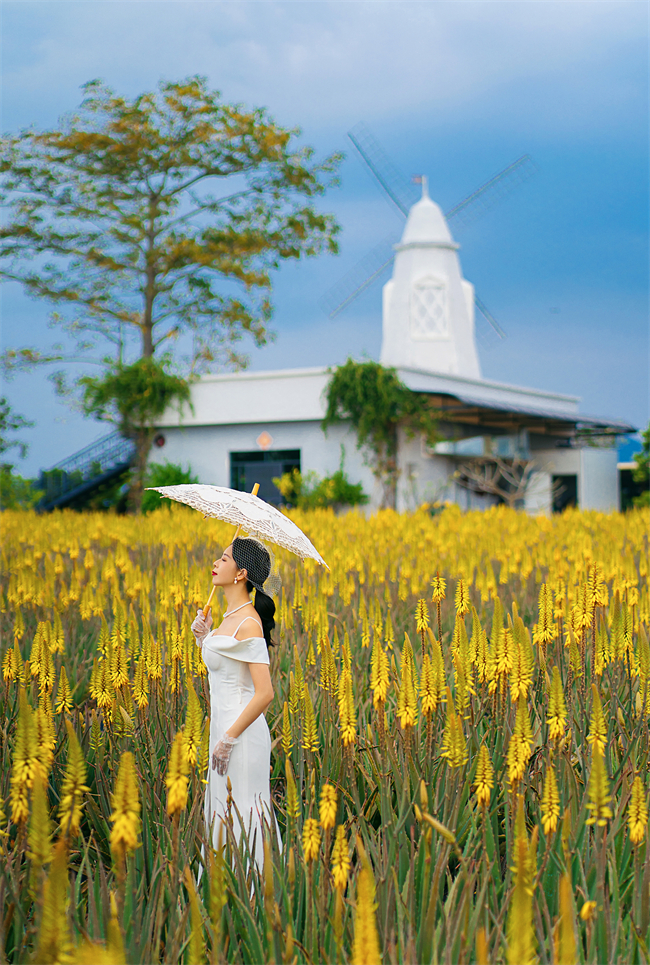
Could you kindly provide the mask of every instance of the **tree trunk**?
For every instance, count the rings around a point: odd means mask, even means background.
[[[131,478],[128,499],[128,512],[136,516],[140,514],[148,456],[151,448],[153,436],[153,429],[149,427],[134,430],[133,438],[136,444],[136,454],[134,464],[131,471]]]
[[[386,451],[384,460],[383,477],[384,489],[381,508],[388,508],[396,510],[397,506],[397,485],[400,472],[398,461],[398,425],[391,425],[390,440],[386,447]]]

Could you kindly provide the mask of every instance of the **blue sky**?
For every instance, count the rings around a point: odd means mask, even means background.
[[[262,350],[250,349],[251,367],[258,369],[342,363],[348,355],[379,357],[381,284],[375,285],[332,322],[319,307],[322,296],[380,239],[401,234],[403,223],[356,157],[345,133],[363,120],[404,175],[427,173],[431,195],[446,210],[520,155],[530,153],[538,174],[470,226],[456,232],[463,271],[507,333],[506,341],[478,346],[485,378],[580,395],[583,413],[623,418],[641,427],[648,423],[648,7],[642,2],[379,2],[127,2],[96,0],[32,2],[1,3],[3,56],[2,130],[50,126],[80,102],[80,84],[99,76],[126,96],[153,87],[161,77],[175,79],[201,72],[229,100],[267,107],[280,124],[299,127],[321,157],[340,148],[348,153],[341,170],[342,184],[320,202],[342,222],[341,255],[284,267],[275,278],[275,341]],[[14,379],[3,388],[15,408],[38,424],[23,435],[32,448],[20,471],[32,475],[105,433],[107,427],[84,419],[55,398],[42,373]],[[56,337],[48,328],[48,305],[26,299],[14,285],[3,293],[2,344],[47,344]]]

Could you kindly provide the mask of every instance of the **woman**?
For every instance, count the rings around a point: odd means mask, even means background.
[[[205,818],[207,827],[214,827],[213,840],[216,847],[219,840],[220,823],[226,818],[228,807],[227,779],[231,782],[233,807],[231,811],[235,836],[238,840],[242,831],[237,811],[249,840],[250,854],[261,865],[262,847],[262,824],[271,820],[270,771],[271,738],[264,714],[274,696],[270,674],[268,648],[272,646],[271,631],[275,625],[275,604],[263,590],[272,566],[269,551],[258,540],[236,538],[213,565],[212,583],[223,589],[227,606],[221,625],[213,632],[211,613],[205,617],[200,609],[191,627],[209,672],[211,712],[210,745],[213,749],[205,799]],[[254,587],[256,591],[255,604],[251,602],[250,594]]]

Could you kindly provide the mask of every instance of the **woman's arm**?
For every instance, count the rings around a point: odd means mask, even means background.
[[[236,720],[228,729],[227,734],[236,739],[267,709],[273,699],[274,693],[270,675],[269,665],[257,663],[248,664],[255,691],[254,695]]]

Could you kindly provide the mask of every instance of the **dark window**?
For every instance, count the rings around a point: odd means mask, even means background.
[[[552,475],[552,508],[554,513],[562,512],[565,508],[577,506],[577,475],[573,474],[568,475]]]
[[[231,482],[231,488],[241,491],[251,491],[255,483],[259,483],[259,497],[275,505],[284,504],[284,499],[272,480],[296,468],[299,472],[301,468],[301,451],[297,450],[277,450],[242,452],[230,452]]]
[[[648,482],[638,482],[633,479],[633,469],[621,469],[619,471],[621,511],[625,511],[633,506],[635,498],[640,496],[644,492],[648,490]]]

